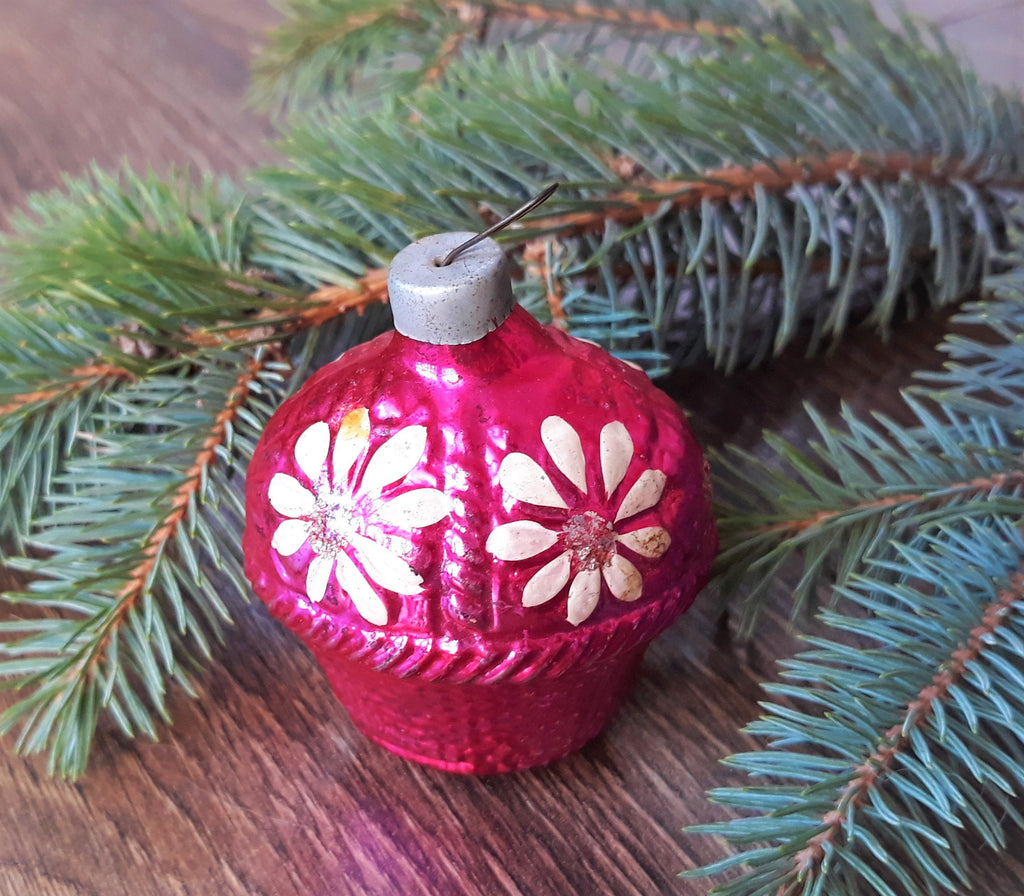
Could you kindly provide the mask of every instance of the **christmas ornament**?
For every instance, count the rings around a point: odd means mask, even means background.
[[[477,774],[523,769],[564,756],[599,733],[625,694],[649,642],[689,605],[705,581],[717,546],[705,461],[680,411],[644,374],[588,343],[541,324],[514,303],[505,257],[493,239],[459,249],[473,234],[448,232],[415,242],[396,256],[388,274],[396,330],[348,351],[314,375],[271,419],[255,453],[247,478],[246,572],[256,592],[313,652],[355,724],[369,737],[402,756],[446,769]]]

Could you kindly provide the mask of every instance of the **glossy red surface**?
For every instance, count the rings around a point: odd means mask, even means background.
[[[362,731],[404,756],[454,770],[484,773],[541,764],[576,748],[598,732],[616,706],[648,642],[690,604],[706,579],[717,544],[704,459],[679,409],[641,373],[594,346],[574,339],[517,309],[498,329],[468,346],[422,344],[393,332],[351,350],[313,376],[273,417],[260,443],[247,477],[246,570],[259,597],[309,645]],[[350,558],[386,611],[386,624],[368,623],[333,574],[320,601],[310,599],[307,579],[310,563],[325,550],[313,536],[286,557],[275,546],[275,533],[289,515],[301,517],[294,530],[313,532],[315,511],[282,513],[267,496],[278,473],[320,496],[329,488],[356,493],[347,518],[361,542],[334,547],[340,568]],[[327,423],[333,446],[360,407],[367,409],[368,442],[346,478],[326,462],[318,487],[297,461],[296,443],[318,420]],[[426,442],[408,473],[371,494],[361,495],[376,453],[407,439],[412,427],[422,427]],[[388,521],[387,504],[411,493],[444,495],[446,512],[437,522],[404,527]],[[501,466],[509,454],[534,460],[559,497],[540,503],[519,499],[519,480]],[[511,555],[488,538],[504,525],[525,522],[546,532],[550,546]],[[632,443],[619,481],[609,494],[599,446],[613,423]],[[418,592],[401,594],[380,584],[389,574],[360,546],[369,539],[399,560],[383,560],[421,579]],[[563,451],[541,436],[551,417],[577,435],[583,471],[567,477]],[[586,569],[594,569],[586,618],[573,624],[566,603]],[[632,550],[623,539],[629,532],[654,533],[671,546]],[[524,607],[524,591],[545,584],[543,604]],[[616,579],[606,560],[633,573],[631,590]],[[653,477],[660,487],[639,503],[634,498]],[[537,575],[551,565],[564,567],[562,578]],[[617,520],[627,505],[642,508]]]

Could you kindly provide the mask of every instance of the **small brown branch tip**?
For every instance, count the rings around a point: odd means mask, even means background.
[[[451,64],[458,56],[467,35],[462,31],[451,34],[447,37],[430,65],[425,70],[420,80],[421,85],[434,84],[441,80]]]
[[[568,315],[563,304],[565,289],[547,262],[549,248],[554,254],[559,248],[558,244],[551,239],[537,239],[524,244],[522,254],[525,270],[528,276],[545,284],[545,296],[552,318],[552,324],[559,329],[568,331],[569,325]]]
[[[73,368],[68,374],[68,380],[29,392],[16,394],[7,402],[0,405],[0,415],[12,414],[35,405],[39,405],[74,396],[92,386],[111,381],[131,381],[135,377],[130,371],[112,364],[98,362]]]
[[[370,270],[351,287],[335,286],[324,286],[310,295],[310,301],[317,304],[302,313],[294,324],[292,329],[299,330],[319,325],[345,312],[353,309],[360,313],[368,306],[375,303],[384,303],[388,302],[387,281],[387,267]]]

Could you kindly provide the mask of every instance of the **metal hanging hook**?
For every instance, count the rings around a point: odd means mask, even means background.
[[[518,209],[485,230],[453,249],[442,259],[436,262],[439,267],[447,266],[460,254],[485,239],[502,230],[524,216],[547,200],[559,188],[559,182],[554,182]]]

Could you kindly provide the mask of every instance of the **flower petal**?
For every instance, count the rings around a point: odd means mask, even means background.
[[[649,526],[618,535],[617,540],[625,546],[647,558],[659,558],[665,554],[671,543],[671,538],[667,530],[659,526]]]
[[[550,479],[536,461],[524,454],[516,452],[506,456],[499,467],[498,478],[504,491],[519,501],[533,504],[563,509],[568,509],[568,505],[558,493]]]
[[[377,506],[377,514],[384,521],[400,528],[419,528],[433,525],[445,517],[450,512],[450,503],[446,495],[439,490],[430,488],[420,488],[402,494]]]
[[[613,421],[603,427],[600,436],[600,455],[606,496],[610,499],[614,491],[622,481],[633,455],[634,447],[630,434],[624,424],[619,421]]]
[[[337,566],[335,572],[338,583],[351,600],[357,611],[365,620],[375,625],[384,626],[388,621],[387,609],[382,599],[347,555],[342,552],[337,555]]]
[[[299,519],[287,519],[279,524],[272,538],[271,546],[280,555],[285,557],[293,555],[306,541],[308,534],[306,522]]]
[[[646,470],[634,484],[624,498],[615,518],[615,522],[631,517],[654,506],[661,498],[667,478],[666,474],[658,470]]]
[[[640,597],[642,590],[642,577],[639,571],[631,561],[619,554],[613,554],[602,569],[603,576],[614,596],[620,600],[630,602]]]
[[[543,443],[556,466],[583,494],[587,494],[586,465],[581,440],[577,432],[569,423],[559,416],[549,416],[541,423],[541,435]]]
[[[306,592],[310,600],[317,603],[323,600],[334,563],[333,558],[317,554],[312,560],[307,570],[306,585]]]
[[[498,526],[489,535],[485,546],[488,551],[500,560],[511,561],[526,559],[541,553],[554,545],[557,540],[557,533],[549,530],[534,521],[525,520],[508,523]]]
[[[345,484],[356,460],[367,448],[370,429],[368,411],[364,408],[357,408],[344,416],[336,436],[332,457],[333,483],[336,488]]]
[[[386,589],[404,595],[419,594],[422,590],[422,578],[414,572],[407,562],[387,548],[360,534],[353,533],[349,539],[363,565],[367,578]]]
[[[372,495],[380,493],[384,487],[401,479],[408,475],[420,460],[426,447],[427,431],[425,426],[417,425],[403,428],[380,446],[370,459],[359,490],[364,494]]]
[[[293,477],[283,473],[276,473],[271,480],[268,490],[268,498],[273,508],[279,513],[288,517],[295,518],[310,514],[314,508],[315,502],[314,495]]]
[[[600,595],[601,572],[597,569],[579,571],[571,584],[567,603],[568,621],[574,625],[579,625],[589,617],[596,608]]]
[[[570,556],[569,552],[564,552],[544,566],[529,580],[524,589],[521,603],[525,607],[531,607],[541,605],[554,597],[563,590],[569,578],[570,570]]]
[[[323,473],[330,445],[330,432],[328,424],[323,421],[317,421],[307,428],[299,437],[295,445],[294,454],[299,467],[312,483],[317,483]]]

